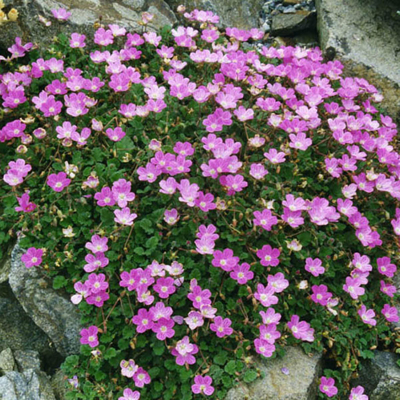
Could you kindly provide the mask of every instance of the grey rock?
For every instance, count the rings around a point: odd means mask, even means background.
[[[15,367],[15,361],[13,356],[12,351],[9,347],[0,353],[0,373],[4,373],[9,371],[13,371]]]
[[[7,282],[3,282],[0,286],[0,351],[9,347],[12,351],[19,350],[35,349],[42,354],[48,354],[50,358],[54,358],[57,354],[51,347],[51,342],[45,333],[27,316],[22,307],[17,300]]]
[[[51,385],[54,393],[57,399],[58,400],[62,400],[66,397],[65,396],[68,391],[66,383],[67,376],[59,369],[57,369],[57,371],[52,375],[51,380]]]
[[[54,37],[62,32],[67,36],[74,32],[78,32],[86,34],[90,38],[94,31],[94,23],[100,19],[103,24],[117,24],[132,31],[138,29],[142,12],[152,10],[156,17],[148,24],[148,29],[155,30],[167,24],[173,25],[176,21],[176,17],[167,4],[162,0],[120,0],[114,1],[102,0],[4,0],[5,6],[12,6],[18,10],[19,14],[18,20],[14,22],[9,22],[0,29],[0,48],[6,49],[11,46],[16,36],[21,37],[24,42],[31,41],[35,43],[49,45]],[[57,21],[52,15],[51,9],[64,8],[71,12],[70,20],[63,22]],[[52,22],[51,27],[46,27],[37,20],[40,14]]]
[[[27,269],[21,261],[21,256],[24,252],[17,243],[12,252],[11,259],[11,268],[9,278],[9,284],[15,296],[28,315],[48,336],[54,344],[57,351],[64,356],[79,353],[80,347],[80,317],[77,308],[71,303],[69,299],[61,296],[59,292],[53,290],[49,283],[41,275],[38,269],[33,268]]]
[[[272,21],[271,34],[275,36],[288,36],[292,35],[297,32],[314,27],[316,23],[316,14],[306,11],[298,11],[293,14],[278,14],[273,16]]]
[[[42,371],[28,370],[22,373],[16,372],[14,371],[8,372],[2,377],[0,377],[0,400],[56,400],[48,378]]]
[[[360,385],[364,386],[366,394],[368,394],[370,400],[399,400],[400,390],[400,368],[396,363],[399,358],[398,356],[392,353],[377,351],[376,350],[374,359],[370,361],[362,363],[360,368],[359,377],[353,384],[355,386]]]
[[[280,359],[264,359],[260,361],[256,361],[257,366],[265,375],[265,377],[258,379],[252,383],[247,385],[243,383],[229,391],[225,400],[247,400],[251,399],[268,400],[312,400],[317,398],[318,392],[317,387],[319,376],[321,372],[321,365],[322,355],[307,356],[300,348],[294,347],[287,347],[285,356]],[[282,368],[287,368],[289,372],[287,375],[282,372]]]
[[[2,283],[8,280],[8,277],[11,266],[11,261],[10,259],[7,255],[3,258],[5,259],[0,260],[0,283]]]
[[[250,29],[259,27],[258,16],[262,8],[263,0],[179,0],[166,0],[166,1],[174,11],[181,4],[185,6],[189,12],[194,9],[205,10],[209,10],[219,15],[221,24],[223,26],[236,27],[242,29]]]
[[[38,352],[33,350],[16,350],[18,351],[14,351],[14,357],[18,367],[18,370],[21,372],[25,371],[29,369],[40,370],[41,366],[41,364],[40,357]]]
[[[382,104],[391,115],[400,119],[397,115],[400,105],[400,75],[399,71],[400,59],[399,43],[400,31],[400,24],[396,17],[396,12],[399,8],[395,1],[355,0],[338,1],[334,0],[316,0],[317,14],[317,24],[321,47],[324,50],[330,47],[335,49],[340,59],[345,65],[345,74],[353,76],[361,76],[382,91],[386,99]]]

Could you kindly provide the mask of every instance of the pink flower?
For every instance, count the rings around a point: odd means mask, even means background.
[[[152,330],[156,335],[157,339],[162,341],[168,337],[168,338],[172,338],[175,334],[175,330],[173,328],[175,324],[175,322],[171,319],[161,318],[153,325]]]
[[[96,306],[97,307],[102,307],[105,301],[107,301],[109,298],[109,294],[106,292],[97,292],[99,293],[91,294],[88,298],[87,296],[86,301],[88,304],[92,304]]]
[[[91,254],[87,254],[85,257],[85,261],[88,263],[84,265],[84,271],[88,273],[90,273],[98,269],[99,268],[103,268],[109,264],[109,259],[101,252],[96,252],[95,255]]]
[[[142,181],[148,181],[149,183],[153,183],[161,173],[160,169],[150,163],[149,163],[145,166],[147,167],[142,167],[138,168],[137,172],[139,175],[139,180]]]
[[[259,314],[260,314],[262,318],[263,324],[267,325],[272,324],[278,324],[281,318],[281,314],[274,312],[276,311],[272,308],[268,308],[264,313],[264,311],[260,311]]]
[[[275,293],[280,293],[284,291],[289,285],[289,281],[285,279],[285,277],[283,273],[279,272],[274,275],[268,275],[267,282],[268,280],[268,286],[270,286],[274,289]]]
[[[261,304],[265,307],[269,307],[270,306],[278,303],[278,299],[274,294],[276,293],[274,288],[270,285],[266,286],[259,284],[257,286],[257,291],[254,295],[255,299],[259,300]]]
[[[349,400],[368,400],[368,396],[366,394],[362,394],[364,393],[364,389],[362,386],[358,386],[354,388],[351,391],[349,398]]]
[[[331,397],[335,396],[338,392],[338,391],[337,387],[333,386],[335,385],[335,380],[332,378],[327,378],[324,376],[321,377],[321,382],[319,386],[320,391],[325,394],[329,397]]]
[[[174,279],[170,277],[166,277],[168,278],[159,278],[153,288],[158,294],[160,298],[164,299],[168,298],[171,294],[175,293],[176,289],[174,285]]]
[[[329,300],[332,296],[332,293],[328,292],[327,289],[328,289],[326,285],[314,285],[313,284],[312,289],[313,294],[311,295],[311,299],[316,303],[323,305],[321,306],[325,306],[327,305]]]
[[[90,289],[92,293],[98,293],[107,290],[108,286],[109,286],[107,282],[105,280],[105,275],[101,273],[99,274],[91,273],[88,277],[87,281],[85,282],[86,286]]]
[[[126,136],[126,134],[120,127],[116,127],[115,129],[108,128],[106,131],[106,134],[111,141],[117,142],[121,140]]]
[[[164,221],[169,225],[173,225],[177,223],[179,219],[178,211],[176,209],[173,209],[169,210],[165,210],[164,215]]]
[[[24,193],[21,197],[17,197],[17,200],[19,204],[19,206],[15,207],[15,211],[20,212],[22,211],[26,213],[32,212],[36,209],[37,205],[35,203],[31,202],[30,201],[30,197],[28,193]]]
[[[268,151],[269,152],[264,153],[264,157],[265,157],[273,164],[277,164],[285,162],[285,153],[281,152],[278,152],[276,149],[272,148]]]
[[[210,305],[211,303],[211,299],[210,301],[211,294],[210,290],[206,289],[202,290],[203,289],[199,286],[197,285],[192,288],[191,287],[191,291],[187,296],[187,298],[193,302],[193,307],[199,309],[204,305]]]
[[[232,323],[232,321],[228,318],[223,319],[221,316],[218,316],[214,318],[214,322],[210,324],[210,329],[214,332],[216,332],[216,335],[220,338],[231,335],[233,331],[234,330],[230,327]]]
[[[229,175],[225,176],[221,176],[220,179],[220,184],[228,188],[228,190],[227,194],[229,195],[233,195],[237,192],[239,192],[249,185],[248,184],[244,179],[245,178],[241,175]]]
[[[200,393],[208,396],[212,395],[214,392],[214,388],[212,385],[212,379],[211,377],[207,375],[203,377],[200,375],[196,375],[194,379],[194,383],[191,387],[192,392],[195,394],[200,394]]]
[[[107,247],[108,238],[107,237],[103,237],[103,238],[98,235],[93,235],[91,239],[91,242],[87,242],[85,246],[85,248],[86,248],[91,251],[95,254],[99,252],[105,253],[108,249],[108,245]]]
[[[82,329],[80,333],[81,335],[80,343],[83,344],[89,344],[89,346],[93,348],[94,347],[98,346],[99,342],[97,336],[98,330],[97,326],[96,326],[91,325],[88,329]]]
[[[291,141],[289,144],[290,147],[293,148],[304,151],[307,150],[308,147],[312,145],[312,141],[309,137],[308,139],[306,135],[304,132],[300,132],[296,135],[294,134],[290,134],[289,137]]]
[[[272,356],[276,349],[274,344],[271,344],[264,340],[259,338],[258,338],[254,340],[254,342],[255,348],[257,353],[262,355],[267,358],[268,358]]]
[[[132,201],[135,199],[135,195],[131,190],[131,182],[127,181],[124,179],[120,179],[118,180],[113,182],[112,190],[115,201],[117,201],[119,207],[123,208],[127,206],[128,202]]]
[[[390,284],[391,283],[385,283],[384,281],[380,281],[380,290],[381,292],[386,294],[390,297],[393,297],[396,292],[397,291],[395,286]]]
[[[125,207],[121,210],[115,210],[114,213],[115,216],[114,221],[120,224],[124,225],[129,226],[133,225],[133,221],[137,218],[137,214],[133,213],[131,213],[129,207]]]
[[[288,328],[292,331],[294,337],[301,340],[311,342],[315,341],[314,340],[314,329],[310,328],[310,326],[307,322],[303,321],[300,321],[299,316],[297,315],[293,315],[290,320],[287,324]]]
[[[235,280],[241,285],[245,284],[254,277],[254,273],[250,270],[250,265],[246,263],[241,263],[243,264],[237,264],[234,268],[232,272],[230,272],[230,277]]]
[[[281,337],[281,333],[280,332],[276,330],[276,325],[274,324],[269,324],[268,326],[262,325],[259,328],[260,334],[260,338],[270,344],[274,344],[276,340],[280,338]]]
[[[199,350],[197,345],[189,343],[189,337],[185,336],[184,338],[177,342],[175,348],[173,348],[171,352],[176,358],[176,363],[182,366],[186,364],[192,365],[197,361],[193,354],[197,354]]]
[[[388,322],[399,322],[399,318],[397,308],[395,307],[390,307],[390,305],[389,304],[385,304],[382,310],[382,313]]]
[[[67,178],[67,176],[65,172],[60,172],[57,174],[50,174],[47,179],[47,185],[51,187],[54,191],[59,192],[60,192],[71,183],[71,179]]]
[[[140,398],[140,393],[137,391],[133,391],[129,388],[125,388],[123,392],[123,397],[119,397],[118,400],[139,400]]]
[[[263,164],[251,164],[250,170],[250,174],[254,179],[261,180],[269,173],[267,169],[265,168]]]
[[[196,311],[191,311],[188,316],[184,319],[187,324],[191,330],[197,329],[196,328],[204,325],[204,320],[202,314]]]
[[[136,387],[142,388],[145,384],[149,384],[151,381],[151,379],[148,373],[141,367],[139,367],[136,372],[133,376],[133,379]]]
[[[322,261],[318,258],[314,259],[310,258],[307,258],[305,267],[306,271],[310,272],[312,275],[317,277],[319,275],[324,273],[325,272],[325,268],[320,265],[322,265]]]
[[[85,41],[86,37],[84,34],[72,33],[71,36],[70,43],[70,47],[73,48],[82,48],[86,46]]]
[[[125,376],[129,378],[132,378],[133,376],[137,371],[139,367],[138,367],[134,361],[134,360],[131,359],[127,361],[125,360],[121,360],[120,364],[121,370],[121,375]]]
[[[364,323],[369,325],[374,326],[376,325],[377,321],[373,319],[375,316],[375,312],[371,309],[369,309],[367,310],[365,305],[362,305],[360,309],[359,308],[358,313]]]
[[[97,205],[101,207],[110,206],[114,206],[116,202],[115,201],[114,196],[112,190],[108,187],[103,187],[100,192],[95,193],[94,197],[97,201]]]
[[[257,256],[259,257],[261,261],[260,260],[261,265],[266,266],[275,266],[279,265],[279,260],[280,250],[276,248],[273,248],[269,245],[264,245],[261,249],[257,251]]]
[[[229,249],[225,249],[222,251],[218,250],[214,251],[213,256],[212,265],[215,267],[219,267],[225,271],[229,272],[230,271],[231,271],[235,268],[239,261],[239,257],[234,256],[234,254],[232,250],[228,248]]]
[[[60,9],[55,9],[51,10],[52,13],[55,18],[60,21],[66,21],[71,15],[72,14],[63,8],[58,8]]]
[[[353,299],[357,299],[360,296],[364,295],[365,291],[365,289],[361,287],[360,288],[361,283],[360,278],[356,278],[348,277],[346,279],[346,283],[347,284],[343,285],[343,290],[350,294],[350,295]]]
[[[367,272],[372,271],[373,268],[370,264],[370,260],[368,256],[364,255],[361,256],[360,253],[356,252],[353,257],[352,263],[354,267],[363,272]]]
[[[378,270],[381,274],[386,276],[392,278],[397,270],[397,267],[393,264],[391,262],[390,258],[388,257],[377,258]]]
[[[31,268],[31,267],[40,265],[42,262],[43,250],[41,249],[37,249],[34,247],[30,247],[21,257],[21,261],[24,263],[26,268]]]
[[[271,231],[273,225],[277,225],[278,221],[277,217],[273,216],[271,211],[268,209],[264,209],[262,212],[258,211],[253,212],[254,217],[253,222],[254,226],[260,226],[264,229],[268,231]]]

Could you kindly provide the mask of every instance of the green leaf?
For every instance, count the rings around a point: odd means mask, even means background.
[[[258,375],[258,373],[254,370],[247,370],[245,373],[243,378],[244,382],[248,383],[252,382],[257,379]]]
[[[213,360],[215,364],[222,365],[226,364],[227,356],[228,353],[226,351],[222,350],[215,356]]]
[[[232,375],[236,372],[236,362],[234,360],[230,360],[225,366],[224,371]]]
[[[158,356],[162,355],[163,354],[165,350],[165,346],[163,342],[159,341],[158,341],[154,344],[153,348],[153,352]]]
[[[117,354],[117,352],[115,348],[110,348],[105,352],[104,356],[104,359],[108,360],[116,356]]]
[[[55,289],[59,289],[66,286],[68,282],[65,278],[64,276],[58,275],[60,276],[56,276],[53,281],[53,288]]]

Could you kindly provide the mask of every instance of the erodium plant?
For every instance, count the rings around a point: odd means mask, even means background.
[[[4,244],[18,235],[23,250],[22,263],[52,278],[54,288],[66,291],[82,315],[81,354],[68,357],[62,366],[71,387],[67,399],[190,399],[205,396],[221,400],[238,381],[248,383],[260,376],[256,359],[282,357],[286,346],[301,346],[306,353],[324,352],[325,370],[319,382],[320,397],[365,398],[363,387],[350,388],[361,359],[372,358],[374,348],[396,351],[400,341],[391,323],[400,320],[393,302],[397,296],[394,282],[400,231],[400,158],[396,148],[396,127],[391,118],[380,113],[381,94],[364,79],[343,77],[340,61],[324,62],[320,50],[295,47],[264,47],[260,30],[218,29],[219,17],[209,12],[197,10],[184,14],[187,24],[155,33],[146,28],[152,15],[143,15],[143,32],[131,33],[116,25],[98,26],[93,38],[74,32],[69,38],[62,34],[45,50],[17,38],[0,64],[1,127],[0,241]],[[54,17],[63,20],[69,19],[66,10],[55,10]]]

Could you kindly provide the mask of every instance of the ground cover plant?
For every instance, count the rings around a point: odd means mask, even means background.
[[[167,399],[222,398],[238,382],[250,383],[261,375],[255,360],[259,357],[270,359],[284,355],[286,346],[301,346],[307,354],[323,351],[326,362],[319,384],[319,396],[366,400],[363,387],[350,387],[361,359],[372,359],[375,348],[397,351],[399,338],[391,323],[397,321],[395,277],[400,230],[400,157],[396,150],[397,132],[394,122],[378,110],[382,97],[365,79],[343,77],[340,61],[324,62],[320,49],[262,46],[260,30],[217,29],[219,18],[209,11],[183,12],[187,24],[151,33],[146,27],[152,15],[143,14],[143,32],[131,33],[116,25],[98,26],[93,39],[82,34],[61,35],[45,50],[17,39],[0,63],[1,128],[0,241],[3,245],[18,235],[26,268],[37,268],[52,279],[54,288],[66,291],[82,314],[81,354],[68,357],[62,367],[69,380],[68,399]],[[54,18],[68,20],[68,11],[54,10]]]

